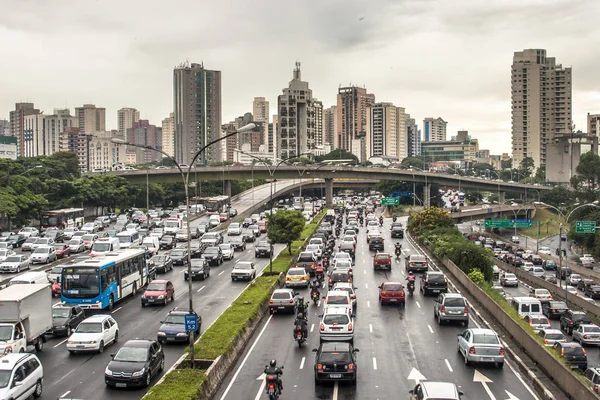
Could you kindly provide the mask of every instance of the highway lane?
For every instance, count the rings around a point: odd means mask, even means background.
[[[317,348],[319,341],[318,325],[321,309],[311,305],[309,309],[309,342],[300,350],[292,337],[293,315],[276,315],[267,319],[244,354],[223,384],[215,398],[223,400],[248,399],[260,399],[264,394],[263,382],[259,378],[265,365],[273,358],[285,366],[283,380],[284,389],[282,399],[303,398],[332,399],[379,399],[402,398],[414,387],[414,381],[407,379],[414,369],[429,380],[451,381],[460,385],[465,394],[464,399],[480,400],[490,398],[481,383],[473,381],[476,369],[492,381],[486,385],[497,400],[507,398],[506,389],[520,400],[536,398],[515,374],[511,366],[505,366],[502,370],[486,366],[466,367],[456,348],[456,334],[466,329],[459,325],[438,326],[433,317],[433,297],[424,298],[418,291],[413,297],[408,297],[406,308],[378,305],[378,285],[385,280],[405,281],[403,261],[395,261],[391,274],[372,270],[372,253],[368,250],[364,227],[358,238],[356,266],[354,272],[358,304],[354,344],[359,349],[357,365],[358,381],[356,387],[346,384],[327,384],[320,386],[314,385],[314,354],[310,349]],[[392,240],[389,235],[390,220],[386,220],[382,231],[386,240],[386,250],[393,253],[393,244],[397,239]],[[403,240],[404,249],[416,253],[407,240]],[[307,290],[301,290],[303,297],[309,298]],[[477,321],[472,320],[470,325],[475,326]]]

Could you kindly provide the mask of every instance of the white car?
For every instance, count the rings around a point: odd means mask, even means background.
[[[0,249],[0,263],[4,262],[6,259],[8,257],[16,254],[13,250],[7,249]]]
[[[44,246],[52,246],[55,244],[53,239],[42,237],[39,238],[38,237],[34,243],[33,243],[31,247],[32,251],[33,251],[39,247]]]
[[[34,237],[39,237],[39,231],[37,228],[29,227],[24,227],[17,233],[27,237],[25,238]]]
[[[322,251],[321,246],[320,246],[316,244],[310,244],[306,247],[306,251],[313,252],[317,257],[317,259],[321,259],[322,255]]]
[[[534,264],[531,262],[527,261],[525,262],[524,262],[522,267],[525,272],[533,272]]]
[[[187,229],[181,229],[176,232],[175,239],[177,241],[183,242],[187,242],[188,240],[188,234]]]
[[[69,240],[68,245],[68,246],[71,250],[71,252],[75,253],[79,253],[85,251],[86,247],[84,242],[80,237],[73,239]]]
[[[227,235],[230,236],[234,236],[241,235],[242,231],[241,225],[238,223],[231,223],[228,228],[227,231]]]
[[[38,398],[42,396],[44,371],[41,363],[36,355],[24,353],[10,353],[3,356],[0,360],[0,397],[2,399],[27,399],[31,396]]]
[[[34,250],[30,258],[31,264],[42,263],[48,264],[49,263],[57,260],[57,256],[56,249],[50,246],[41,246]]]
[[[531,296],[536,298],[540,300],[552,300],[552,296],[550,292],[546,289],[532,289],[530,293]]]
[[[581,276],[578,274],[571,274],[567,279],[567,281],[568,285],[575,286],[581,281]]]
[[[552,250],[548,247],[540,247],[538,252],[542,254],[550,255],[552,254]]]
[[[224,259],[229,260],[230,260],[234,258],[235,250],[232,244],[230,243],[225,243],[218,245],[221,249],[222,253]]]
[[[340,260],[347,260],[354,264],[352,258],[349,253],[343,252],[339,252],[334,255],[334,256],[331,263],[335,268],[336,263]]]
[[[30,261],[28,257],[24,255],[19,255],[15,254],[7,257],[0,265],[0,272],[5,273],[18,273],[23,270],[30,268]]]
[[[69,338],[67,342],[67,349],[70,353],[96,351],[94,352],[102,353],[107,345],[118,342],[119,330],[117,322],[110,315],[98,314],[90,317],[81,322],[73,333]]]
[[[81,231],[83,231],[87,233],[97,233],[98,229],[98,227],[95,223],[91,222],[92,223],[88,223],[84,224],[81,228]]]

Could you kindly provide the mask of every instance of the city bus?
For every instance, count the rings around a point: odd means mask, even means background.
[[[212,197],[207,199],[205,205],[207,214],[219,214],[224,210],[226,205],[229,205],[230,201],[230,196],[218,196]]]
[[[135,295],[138,289],[146,285],[149,281],[147,263],[144,249],[129,249],[111,253],[63,267],[61,274],[61,300],[70,305],[77,305],[85,309],[96,310],[113,309],[115,303],[129,295]]]
[[[63,229],[69,227],[81,227],[84,223],[84,208],[70,208],[68,209],[62,209],[42,212],[41,221],[41,228],[46,229],[52,227]]]

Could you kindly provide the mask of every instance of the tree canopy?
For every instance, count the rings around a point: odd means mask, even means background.
[[[293,241],[300,239],[305,223],[305,219],[300,211],[290,210],[281,210],[273,214],[267,214],[268,237],[271,243],[282,243],[286,244],[289,253],[291,254],[291,245]]]
[[[316,162],[320,162],[328,160],[347,160],[352,159],[354,164],[358,164],[359,161],[357,156],[349,152],[344,149],[336,149],[325,155],[321,156],[316,156],[315,159]]]

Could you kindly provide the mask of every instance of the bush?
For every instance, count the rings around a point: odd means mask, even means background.
[[[480,287],[483,287],[486,282],[486,280],[484,274],[478,269],[473,269],[468,275],[471,280]]]

